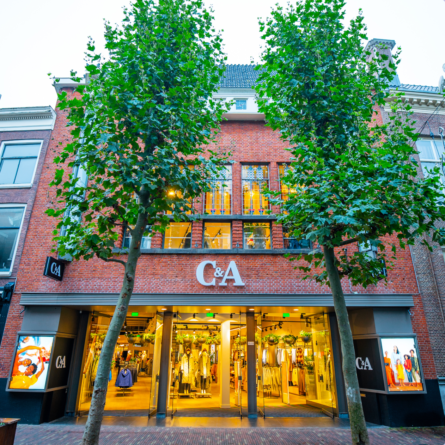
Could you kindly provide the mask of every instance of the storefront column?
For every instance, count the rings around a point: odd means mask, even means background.
[[[163,326],[161,350],[161,356],[159,376],[159,387],[157,411],[157,417],[166,417],[167,409],[167,403],[169,387],[169,378],[170,358],[171,340],[172,330],[173,312],[169,311],[165,311],[163,319]]]
[[[219,361],[220,373],[220,408],[230,408],[230,328],[231,324],[230,321],[226,321],[221,324],[221,340]]]
[[[256,376],[256,359],[255,336],[255,314],[249,311],[246,315],[247,345],[247,375],[248,397],[248,418],[257,418],[257,399]]]

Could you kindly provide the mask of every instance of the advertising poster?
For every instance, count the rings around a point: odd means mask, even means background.
[[[52,336],[20,336],[9,383],[9,389],[14,390],[45,390],[50,360],[54,339]]]
[[[385,364],[385,375],[387,382],[389,392],[412,392],[424,390],[421,375],[419,357],[414,337],[410,338],[381,338],[384,366]]]

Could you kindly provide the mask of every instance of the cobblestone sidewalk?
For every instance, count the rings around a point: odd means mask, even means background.
[[[260,444],[267,445],[342,445],[351,443],[349,429],[343,428],[214,428],[173,428],[151,427],[146,428],[130,427],[103,426],[101,435],[100,443],[104,445],[256,445]],[[15,445],[76,445],[81,443],[83,426],[19,425],[16,437]],[[445,445],[445,427],[439,428],[417,428],[403,429],[375,428],[369,429],[371,445]]]

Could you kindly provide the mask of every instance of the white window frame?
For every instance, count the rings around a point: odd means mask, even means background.
[[[32,188],[34,180],[43,144],[43,140],[25,139],[27,140],[7,140],[2,142],[0,146],[0,165],[3,159],[3,155],[6,145],[17,145],[36,144],[40,144],[39,150],[38,152],[35,166],[30,183],[18,184],[0,184],[0,188]]]
[[[234,101],[235,111],[247,111],[248,107],[248,99],[246,98],[236,98],[235,96]],[[237,101],[245,101],[245,104],[246,106],[247,107],[238,109],[237,106]]]
[[[0,277],[8,277],[12,275],[12,272],[14,267],[18,246],[20,241],[21,233],[23,227],[24,217],[25,219],[27,205],[25,204],[15,204],[11,203],[9,204],[0,204],[0,208],[17,208],[19,207],[24,208],[22,219],[18,233],[17,238],[17,239],[12,258],[11,265],[9,272],[1,271],[0,272]]]
[[[421,165],[422,173],[425,177],[425,174],[422,167],[426,164],[430,164],[433,167],[438,166],[440,171],[441,182],[445,184],[445,179],[442,172],[440,162],[441,164],[441,158],[438,151],[437,147],[437,143],[443,143],[432,139],[422,138],[417,142],[429,142],[431,146],[434,155],[434,159],[426,158],[421,158],[421,153],[416,144],[416,149],[418,152]]]

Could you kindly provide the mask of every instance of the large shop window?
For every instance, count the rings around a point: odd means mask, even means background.
[[[4,143],[1,155],[0,174],[0,185],[19,185],[28,186],[32,185],[35,169],[41,146],[41,142],[33,143],[25,143]]]
[[[10,273],[13,266],[19,235],[25,208],[23,207],[0,207],[0,274]]]
[[[439,167],[439,173],[443,182],[445,182],[441,168],[440,161],[443,154],[443,145],[432,140],[421,140],[416,142],[416,146],[419,152],[419,156],[421,163],[422,170],[425,177],[427,177],[432,174],[434,174],[433,170],[435,166]]]
[[[243,229],[244,237],[244,249],[271,249],[271,232],[270,223],[244,223]]]
[[[171,223],[169,227],[165,230],[164,245],[164,249],[186,249],[191,248],[192,238],[192,223]]]
[[[205,193],[205,205],[204,214],[214,214],[218,215],[225,214],[231,214],[232,177],[232,167],[226,165],[224,169],[216,173],[214,177],[210,180],[209,185],[211,191]]]
[[[175,200],[183,199],[184,197],[183,192],[184,191],[180,190],[168,189],[167,194],[168,198]],[[186,200],[190,208],[191,207],[193,206],[193,200],[194,199],[190,198]],[[194,170],[194,167],[195,166],[191,165],[187,168],[189,168],[189,170]],[[193,212],[190,210],[185,211],[186,214],[190,214]],[[172,210],[171,212],[170,210],[165,212],[165,214],[172,214]],[[184,173],[184,167],[181,166],[181,172]],[[174,208],[173,205],[172,208]]]
[[[204,248],[209,249],[231,249],[231,223],[213,223],[215,222],[207,223],[207,221],[204,225]]]
[[[268,188],[269,184],[268,169],[268,165],[242,165],[243,209],[243,214],[250,215],[263,215],[269,208],[268,200],[263,191]]]
[[[289,227],[283,226],[283,240],[284,248],[287,249],[310,249],[312,248],[312,244],[309,240],[303,239],[298,239],[293,236],[292,231]]]
[[[151,247],[151,242],[152,238],[151,234],[152,230],[151,226],[147,226],[146,229],[148,231],[148,235],[144,236],[143,237],[141,243],[141,249],[150,249]],[[122,247],[125,248],[129,248],[130,246],[132,236],[130,230],[127,228],[125,231],[123,243]],[[134,228],[134,226],[131,227]]]

